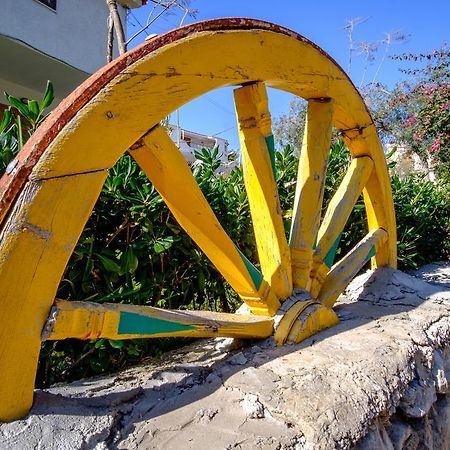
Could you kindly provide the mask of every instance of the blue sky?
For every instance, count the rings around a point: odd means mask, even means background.
[[[348,69],[349,40],[344,28],[350,19],[360,17],[368,20],[355,27],[354,40],[373,42],[383,40],[384,33],[398,30],[411,36],[404,44],[392,44],[391,53],[412,52],[428,52],[440,47],[443,42],[450,43],[450,1],[446,0],[389,0],[349,0],[343,1],[319,0],[278,0],[277,2],[264,0],[191,0],[191,7],[198,10],[196,18],[186,18],[185,23],[201,20],[222,17],[250,17],[270,21],[290,28],[311,40],[323,48],[346,70]],[[179,120],[182,127],[209,135],[217,134],[229,140],[230,148],[237,149],[238,144],[231,90],[227,88],[212,92],[181,108],[179,112]],[[386,59],[377,77],[377,81],[392,85],[403,76],[398,70],[400,63]],[[288,110],[290,96],[276,91],[269,91],[271,113],[274,118]],[[162,16],[148,29],[149,33],[162,33],[178,26],[182,16],[178,14],[168,16]],[[150,4],[141,8],[133,10],[128,22],[128,34],[132,36],[139,28],[137,21],[144,25],[152,7]],[[363,57],[354,52],[352,66],[350,75],[356,85],[360,84],[365,63]],[[382,55],[382,49],[380,49],[373,64],[368,66],[366,81],[371,81],[375,73]],[[144,40],[144,33],[130,44],[130,48]],[[172,122],[176,123],[176,116],[172,115]]]

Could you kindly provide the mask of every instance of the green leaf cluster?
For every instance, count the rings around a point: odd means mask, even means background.
[[[51,105],[54,99],[54,92],[52,83],[48,81],[42,100],[38,103],[36,100],[22,99],[17,98],[5,92],[5,97],[9,105],[8,109],[4,110],[0,122],[0,174],[3,173],[8,165],[22,148],[25,143],[43,121],[46,117],[47,108]]]

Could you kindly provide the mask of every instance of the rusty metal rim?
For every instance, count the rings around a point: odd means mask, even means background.
[[[25,145],[21,151],[8,167],[6,172],[0,179],[0,223],[2,223],[15,198],[26,182],[33,168],[47,147],[56,136],[75,115],[82,108],[108,83],[129,66],[150,53],[166,45],[200,32],[238,30],[260,30],[283,34],[310,45],[331,61],[343,74],[355,89],[358,92],[352,82],[344,71],[331,56],[318,46],[301,35],[287,28],[265,21],[247,18],[223,18],[197,22],[168,32],[143,43],[129,51],[97,71],[86,80],[58,105]]]

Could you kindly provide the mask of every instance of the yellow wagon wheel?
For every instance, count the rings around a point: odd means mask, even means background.
[[[42,339],[109,337],[114,338],[169,336],[211,336],[264,337],[272,334],[275,323],[277,343],[295,342],[338,320],[330,307],[352,278],[371,256],[372,266],[396,265],[396,235],[394,211],[385,159],[372,119],[356,89],[342,70],[327,54],[303,37],[291,31],[269,23],[247,19],[224,19],[193,24],[152,39],[126,54],[93,75],[56,108],[9,167],[0,181],[0,317],[0,420],[10,420],[25,414],[31,406],[37,362]],[[84,302],[54,301],[60,278],[103,186],[108,171],[126,150],[131,154],[162,196],[175,217],[248,306],[252,314],[242,315],[172,311],[120,305],[97,305]],[[236,85],[234,96],[239,126],[244,176],[251,211],[261,272],[240,253],[219,223],[197,185],[183,157],[159,123],[167,115],[189,101],[218,87]],[[274,147],[265,86],[277,88],[302,97],[308,101],[307,125],[301,154],[290,241],[286,240],[273,169]],[[321,208],[332,126],[340,130],[353,158],[349,170],[321,222]],[[332,267],[333,247],[362,191],[364,195],[369,233],[349,254]]]

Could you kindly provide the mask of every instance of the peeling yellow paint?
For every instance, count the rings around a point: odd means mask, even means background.
[[[265,140],[271,133],[271,121],[266,90],[263,83],[252,83],[234,91],[234,96],[239,127],[240,143],[244,180],[249,202],[257,249],[262,271],[264,278],[281,301],[292,294],[292,278],[289,248],[286,240],[280,203],[269,151]]]

